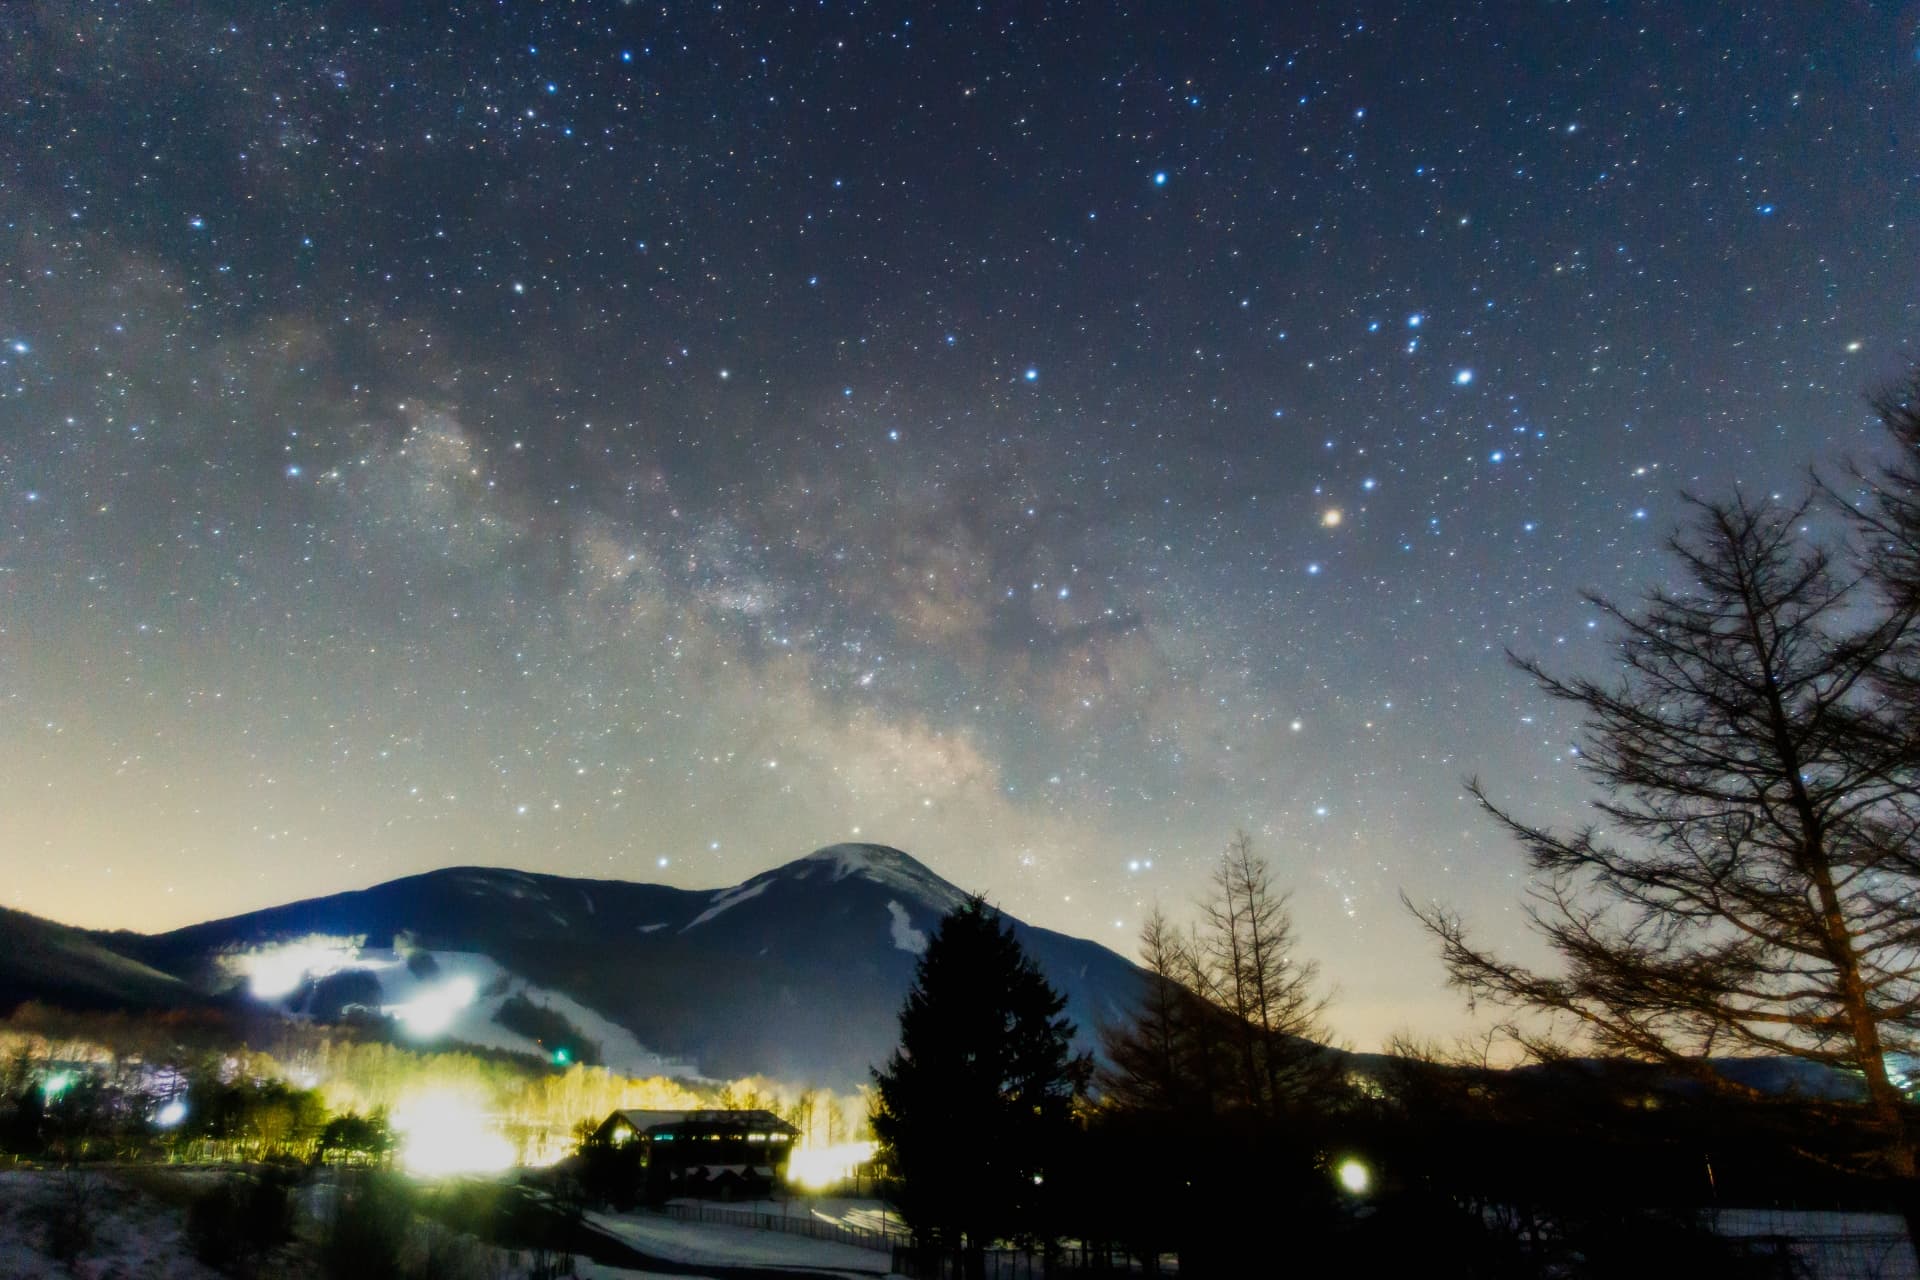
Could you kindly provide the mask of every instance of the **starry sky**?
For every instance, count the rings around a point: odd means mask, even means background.
[[[1223,844],[1245,827],[1293,895],[1301,943],[1339,987],[1332,1024],[1362,1049],[1396,1028],[1441,1032],[1463,1015],[1398,895],[1453,902],[1500,943],[1520,940],[1521,858],[1464,797],[1469,774],[1537,820],[1576,820],[1588,795],[1569,754],[1578,727],[1505,664],[1508,647],[1575,671],[1609,661],[1583,586],[1628,595],[1661,577],[1681,492],[1782,491],[1875,439],[1863,395],[1907,367],[1920,317],[1920,7],[1882,4],[748,4],[248,4],[12,3],[0,10],[0,902],[79,924],[154,929],[458,863],[717,887],[846,838],[893,843],[1023,918],[1130,949],[1146,909],[1187,919]]]

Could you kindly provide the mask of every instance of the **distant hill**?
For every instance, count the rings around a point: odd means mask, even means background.
[[[97,935],[14,910],[0,908],[0,1013],[10,1012],[25,1000],[36,1000],[70,1009],[87,1010],[129,1009],[142,1010],[175,1008],[197,1003],[200,995],[189,984],[118,951],[110,944],[118,938],[139,942],[138,935]]]
[[[114,935],[126,964],[210,993],[238,987],[300,1016],[338,1017],[356,1006],[397,1016],[425,1043],[448,1039],[597,1058],[624,1070],[680,1072],[722,1078],[756,1073],[844,1088],[864,1082],[897,1041],[897,1016],[926,936],[965,894],[901,851],[875,845],[834,845],[725,889],[703,891],[480,868],[447,869],[149,936]],[[1126,1016],[1140,988],[1140,970],[1100,944],[1024,924],[1008,916],[1021,942],[1067,1001],[1084,1049],[1093,1047],[1100,1026]]]

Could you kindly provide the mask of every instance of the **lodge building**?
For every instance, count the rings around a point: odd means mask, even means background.
[[[615,1156],[615,1163],[633,1178],[632,1191],[651,1203],[684,1196],[748,1200],[769,1195],[784,1180],[787,1162],[800,1131],[767,1110],[616,1110],[594,1132],[592,1144]]]

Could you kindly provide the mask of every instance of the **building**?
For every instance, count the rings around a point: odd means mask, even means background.
[[[767,1110],[616,1110],[595,1131],[590,1144],[612,1192],[656,1202],[679,1196],[749,1199],[766,1196],[785,1180],[787,1164],[799,1131]]]

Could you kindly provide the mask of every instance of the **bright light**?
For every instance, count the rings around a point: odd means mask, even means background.
[[[1324,512],[1321,518],[1321,523],[1324,527],[1331,528],[1338,527],[1344,519],[1343,512],[1337,508],[1330,508]]]
[[[1371,1188],[1372,1174],[1367,1165],[1357,1158],[1348,1158],[1340,1162],[1336,1169],[1336,1176],[1343,1189],[1354,1195],[1363,1195]]]
[[[154,1123],[160,1128],[173,1128],[182,1123],[187,1115],[187,1108],[185,1102],[177,1098],[165,1103],[154,1116]]]
[[[809,1189],[822,1190],[835,1186],[851,1177],[856,1167],[872,1159],[876,1143],[866,1141],[797,1149],[791,1153],[787,1169],[787,1181]]]
[[[420,1095],[401,1104],[392,1114],[392,1127],[401,1137],[398,1160],[408,1172],[428,1176],[501,1171],[512,1166],[516,1156],[511,1144],[491,1128],[489,1114],[471,1097],[456,1093],[438,1092]]]
[[[452,1023],[458,1011],[471,1004],[477,995],[477,985],[471,978],[460,977],[424,991],[407,1002],[387,1007],[386,1011],[401,1021],[410,1033],[421,1036],[433,1036],[444,1032]]]
[[[69,1072],[57,1072],[46,1077],[41,1086],[44,1099],[50,1102],[61,1096],[74,1082],[74,1075]]]
[[[358,950],[357,941],[314,936],[297,941],[223,959],[224,966],[245,976],[252,994],[258,999],[275,1000],[291,994],[309,977],[324,977],[348,967],[355,961]]]

